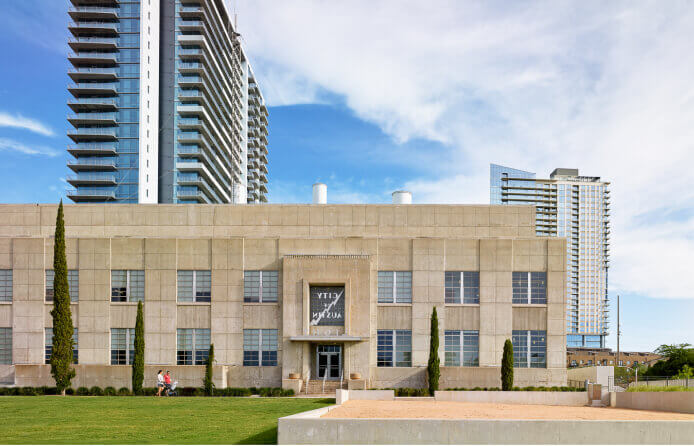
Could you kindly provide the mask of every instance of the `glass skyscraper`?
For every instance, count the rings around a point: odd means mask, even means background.
[[[232,203],[265,202],[267,190],[267,108],[223,0],[71,0],[69,32],[72,52],[68,58],[72,66],[68,73],[73,83],[67,87],[72,97],[68,102],[71,112],[67,118],[74,128],[67,132],[73,143],[67,149],[76,158],[67,164],[73,172],[66,180],[75,188],[66,192],[74,202],[160,203]]]
[[[598,177],[579,176],[578,169],[555,169],[548,179],[537,179],[534,173],[492,164],[490,168],[490,204],[528,204],[536,206],[536,232],[538,236],[566,237],[567,241],[567,276],[566,317],[567,347],[604,347],[609,328],[608,272],[609,265],[610,211],[609,184]]]

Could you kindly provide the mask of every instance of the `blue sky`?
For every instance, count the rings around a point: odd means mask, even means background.
[[[471,3],[439,0],[435,6],[408,0],[378,3],[361,0],[347,2],[238,0],[229,5],[239,13],[239,28],[270,108],[270,201],[275,202],[308,202],[312,183],[319,180],[329,185],[330,203],[388,203],[392,190],[408,188],[418,203],[488,203],[488,165],[493,162],[547,175],[554,167],[577,167],[585,175],[598,175],[612,182],[612,258],[610,276],[613,320],[609,346],[615,347],[616,294],[622,295],[622,348],[647,351],[662,343],[694,342],[694,278],[691,257],[694,246],[694,191],[690,186],[694,156],[694,62],[681,56],[692,52],[694,7],[689,1],[660,4],[633,2],[587,3],[531,2],[510,6],[505,2]],[[64,195],[67,151],[67,2],[48,0],[27,0],[5,4],[0,20],[0,43],[6,52],[0,74],[0,136],[2,203],[55,202]]]

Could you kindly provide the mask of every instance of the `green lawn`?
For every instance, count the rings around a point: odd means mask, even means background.
[[[218,398],[190,397],[168,398],[144,397],[74,397],[47,396],[29,397],[9,396],[0,398],[0,443],[5,444],[229,444],[277,444],[277,418],[322,407],[335,403],[330,399],[278,398]]]

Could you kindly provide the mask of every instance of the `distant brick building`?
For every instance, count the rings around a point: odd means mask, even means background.
[[[650,352],[620,352],[619,357],[619,361],[616,361],[617,353],[611,349],[607,348],[596,349],[578,348],[567,348],[567,368],[600,365],[617,365],[627,367],[632,367],[635,365],[645,365],[649,367],[663,358],[661,355]]]

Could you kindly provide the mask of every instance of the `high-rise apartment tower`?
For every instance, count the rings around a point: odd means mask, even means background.
[[[67,134],[73,142],[67,149],[74,157],[67,165],[75,173],[66,179],[75,188],[66,192],[74,202],[157,203],[232,203],[265,202],[267,190],[267,108],[230,16],[223,0],[71,0],[69,28],[71,53],[68,58],[72,66],[68,73],[73,83],[69,85],[71,114],[67,117],[73,128]]]
[[[548,179],[536,179],[534,173],[491,164],[490,169],[490,192],[491,204],[532,204],[536,206],[536,230],[538,236],[567,237],[566,321],[567,347],[604,347],[609,327],[608,271],[609,266],[610,210],[609,184],[598,177],[579,176],[578,169],[555,169]]]

